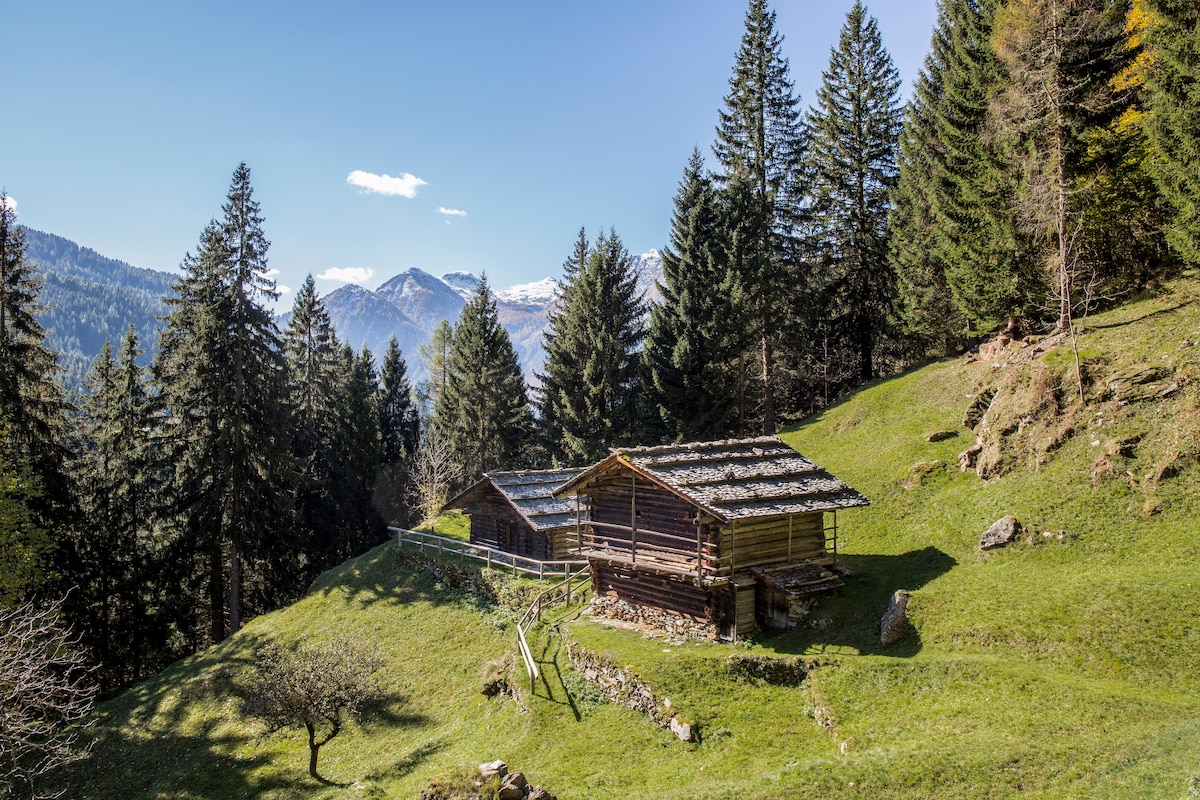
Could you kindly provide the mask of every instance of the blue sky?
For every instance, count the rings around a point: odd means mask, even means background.
[[[558,274],[579,229],[614,228],[633,253],[665,245],[673,195],[691,150],[699,145],[707,155],[742,31],[746,3],[724,0],[294,3],[234,2],[38,2],[9,3],[4,12],[5,122],[0,129],[0,183],[17,202],[21,223],[60,235],[138,266],[174,271],[219,208],[236,164],[249,163],[280,285],[296,288],[308,272],[353,277],[368,288],[411,266],[439,274],[452,270],[485,271],[497,288]],[[852,0],[773,2],[801,105],[808,107]],[[928,49],[935,0],[878,0],[868,5],[908,89]],[[317,286],[325,294],[340,283],[323,278]]]

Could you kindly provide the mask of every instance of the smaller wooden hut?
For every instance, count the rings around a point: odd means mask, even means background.
[[[865,497],[775,437],[768,437],[622,449],[563,484],[554,494],[559,497],[580,496],[580,549],[591,565],[594,592],[617,603],[616,610],[670,629],[678,626],[667,614],[688,620],[692,629],[731,640],[761,627],[790,627],[806,611],[812,596],[843,584],[833,569],[836,552],[836,511],[869,504]]]
[[[470,542],[541,561],[565,560],[576,556],[578,552],[576,505],[573,500],[553,498],[553,491],[580,474],[581,469],[492,472],[448,502],[443,510],[462,509],[470,518]]]

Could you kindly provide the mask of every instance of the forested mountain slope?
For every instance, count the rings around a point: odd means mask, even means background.
[[[639,714],[604,702],[568,664],[561,639],[543,629],[535,646],[545,677],[525,710],[507,698],[486,700],[479,692],[485,663],[515,652],[512,612],[472,600],[397,558],[386,545],[323,576],[297,605],[258,618],[227,642],[186,660],[103,705],[94,755],[69,777],[77,797],[294,798],[414,797],[430,777],[500,757],[561,798],[974,797],[1184,797],[1197,790],[1200,759],[1199,584],[1195,567],[1200,552],[1200,281],[1188,277],[1166,291],[1086,320],[1078,345],[1086,404],[1079,402],[1072,343],[1062,338],[995,344],[976,357],[943,361],[867,387],[783,435],[793,446],[867,495],[873,505],[839,516],[840,563],[851,572],[846,587],[821,601],[803,626],[737,646],[650,638],[582,620],[565,622],[567,636],[640,676],[701,729],[701,743],[684,744]],[[265,641],[329,640],[337,632],[377,643],[385,661],[383,706],[322,750],[323,784],[305,776],[307,749],[302,729],[262,739],[260,726],[243,716],[240,696],[254,649]],[[806,659],[809,676],[795,687],[739,676],[729,661],[735,654]],[[890,647],[879,644],[880,618],[897,588],[911,591],[909,634]],[[979,532],[1008,513],[1025,525],[1021,537],[1002,550],[980,551]],[[959,459],[980,437],[972,469],[959,470]]]
[[[48,333],[46,345],[60,353],[60,363],[66,370],[65,381],[70,388],[79,386],[107,338],[116,346],[131,323],[137,328],[140,340],[149,348],[154,341],[159,317],[167,313],[162,298],[170,293],[170,286],[176,276],[170,273],[134,267],[124,262],[106,257],[63,237],[26,228],[27,259],[37,264],[45,283],[39,300],[46,309],[38,318]]]

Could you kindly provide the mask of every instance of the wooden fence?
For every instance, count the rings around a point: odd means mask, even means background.
[[[527,632],[541,618],[542,609],[561,601],[569,606],[573,593],[577,596],[582,592],[589,580],[590,569],[585,566],[576,572],[569,574],[560,582],[539,593],[520,619],[517,626],[517,645],[530,680],[530,694],[534,693],[535,683],[540,673],[527,641]],[[579,585],[572,586],[578,579]]]
[[[431,534],[393,527],[388,527],[397,537],[398,547],[402,549],[407,545],[438,553],[439,558],[456,557],[460,560],[472,559],[485,563],[489,568],[511,570],[514,576],[518,574],[534,575],[539,578],[554,577],[565,577],[587,565],[586,561],[578,560],[541,561],[509,553],[495,548]]]

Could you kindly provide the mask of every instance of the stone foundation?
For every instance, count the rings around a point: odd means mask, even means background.
[[[715,625],[656,608],[634,604],[619,598],[602,595],[597,595],[592,598],[589,613],[594,617],[628,622],[648,626],[669,635],[706,640],[714,640],[718,638],[718,631]]]

